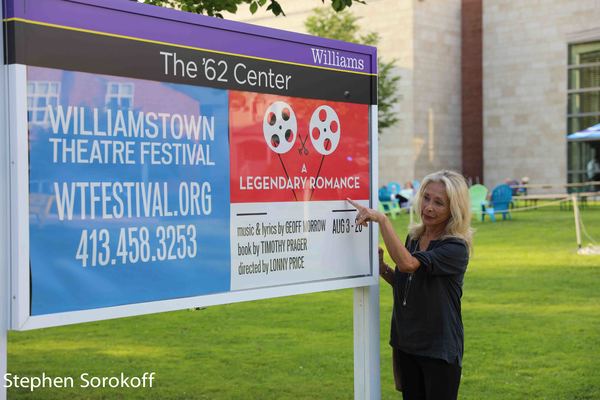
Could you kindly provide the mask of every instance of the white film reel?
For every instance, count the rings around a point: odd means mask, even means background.
[[[295,114],[291,106],[284,102],[280,101],[276,101],[269,106],[265,113],[263,121],[263,131],[265,140],[270,149],[277,153],[282,154],[288,152],[293,146],[296,140],[297,134],[297,122]]]
[[[334,152],[339,143],[341,130],[339,119],[337,114],[334,109],[326,105],[321,105],[312,114],[309,127],[309,132],[312,144],[316,151],[323,155],[328,155]]]

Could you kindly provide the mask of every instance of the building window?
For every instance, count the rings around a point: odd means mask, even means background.
[[[117,82],[109,82],[107,87],[106,98],[105,104],[107,108],[114,109],[128,109],[133,107],[134,85],[133,83]]]
[[[569,46],[568,73],[568,98],[567,121],[567,134],[583,130],[596,124],[600,123],[600,41],[574,44]],[[587,164],[595,158],[600,162],[600,141],[568,142],[568,182],[583,182],[591,180],[587,172]]]
[[[29,81],[27,87],[27,98],[28,120],[31,123],[40,124],[44,124],[48,123],[48,115],[47,106],[57,107],[59,100],[60,82],[50,81]]]

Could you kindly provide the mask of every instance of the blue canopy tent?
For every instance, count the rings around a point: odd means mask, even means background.
[[[600,141],[600,123],[595,125],[587,128],[581,131],[576,132],[568,135],[567,137],[568,141]]]

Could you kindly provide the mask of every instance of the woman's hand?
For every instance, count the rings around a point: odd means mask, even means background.
[[[356,208],[358,212],[355,220],[357,224],[367,227],[369,222],[375,222],[380,223],[386,218],[384,214],[377,211],[361,205],[349,198],[346,199],[350,204]]]
[[[384,253],[383,249],[380,247],[378,248],[379,256],[379,273],[382,278],[391,285],[393,285],[393,276],[394,272],[385,262],[383,257]]]
[[[348,202],[357,209],[356,222],[357,225],[368,226],[368,222],[375,222],[379,223],[380,233],[382,236],[387,250],[397,269],[401,272],[415,272],[420,266],[420,262],[412,256],[398,237],[390,220],[382,213],[361,205],[347,197]],[[393,274],[394,270],[389,269],[390,273],[382,275],[387,282],[392,284]]]
[[[379,260],[379,271],[380,275],[385,275],[389,267],[388,266],[385,262],[384,259],[384,250],[380,247],[378,248]]]

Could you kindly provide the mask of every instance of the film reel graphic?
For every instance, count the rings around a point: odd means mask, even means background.
[[[340,140],[340,123],[339,118],[334,109],[326,105],[321,105],[313,113],[310,120],[309,131],[312,144],[316,151],[325,156],[334,152],[338,145]]]
[[[271,150],[279,154],[283,154],[291,150],[295,142],[298,133],[296,116],[290,105],[281,101],[276,101],[269,106],[265,113],[263,121],[263,131],[266,143]]]
[[[300,154],[309,155],[305,145],[309,137],[314,148],[322,157],[315,179],[319,177],[325,157],[333,153],[339,145],[341,133],[341,127],[338,115],[332,107],[323,104],[313,111],[309,124],[309,131],[304,139],[298,134],[298,126],[296,116],[291,106],[283,101],[274,101],[267,109],[263,118],[263,132],[265,141],[269,148],[278,155],[281,164],[288,179],[289,175],[281,156],[293,148],[298,136],[300,136],[301,146],[299,150]],[[298,200],[295,191],[292,189],[295,200]],[[314,193],[314,187],[310,195],[309,201]]]
[[[325,157],[333,153],[337,148],[340,141],[341,129],[339,118],[334,109],[326,105],[320,105],[312,114],[309,125],[309,133],[313,146],[317,152],[322,155],[321,161],[315,179],[319,177],[320,173]],[[314,193],[314,188],[312,189],[309,201]]]
[[[290,151],[293,147],[298,133],[296,116],[291,106],[283,101],[276,101],[268,107],[263,118],[263,135],[268,146],[273,152],[277,153],[281,164],[288,179],[289,175],[280,155]],[[292,189],[295,200],[297,200],[296,192]]]

